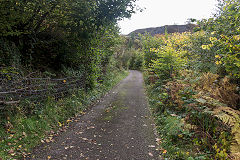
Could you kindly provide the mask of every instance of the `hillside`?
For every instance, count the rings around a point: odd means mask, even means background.
[[[194,24],[189,24],[185,25],[167,25],[159,27],[148,28],[142,29],[138,29],[130,33],[129,34],[129,35],[134,34],[140,34],[138,33],[142,34],[146,33],[146,32],[151,34],[153,36],[157,34],[164,34],[165,32],[165,28],[167,28],[167,32],[170,33],[178,32],[180,33],[188,31],[192,31],[195,26]]]

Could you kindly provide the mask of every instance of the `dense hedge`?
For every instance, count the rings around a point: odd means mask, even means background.
[[[90,87],[94,86],[95,81],[98,79],[102,72],[105,72],[107,66],[114,51],[115,46],[120,42],[117,25],[117,21],[123,18],[130,17],[134,10],[135,4],[135,0],[92,0],[88,1],[82,0],[46,0],[36,1],[4,0],[0,2],[0,62],[0,67],[13,67],[22,68],[29,71],[38,70],[42,72],[47,71],[58,73],[66,69],[81,71],[89,84],[86,84]]]

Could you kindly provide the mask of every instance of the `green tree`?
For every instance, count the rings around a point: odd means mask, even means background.
[[[12,66],[15,59],[18,58],[19,65],[43,71],[49,69],[60,71],[63,65],[66,68],[72,68],[76,70],[82,70],[90,87],[94,84],[101,70],[107,67],[110,58],[114,52],[112,49],[117,43],[115,36],[118,34],[117,21],[121,19],[130,17],[135,11],[135,0],[76,0],[42,0],[38,1],[4,0],[0,2],[0,41],[4,47],[0,49],[0,58],[1,66]],[[8,49],[13,47],[16,49]]]

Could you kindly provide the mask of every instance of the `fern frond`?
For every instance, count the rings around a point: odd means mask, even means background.
[[[231,146],[230,145],[231,156],[235,158],[233,159],[240,159],[240,112],[229,107],[221,107],[214,109],[213,114],[218,118],[225,124],[230,126],[231,128],[231,132],[233,136],[233,140]]]
[[[230,126],[230,127],[234,126],[236,122],[235,118],[226,114],[220,114],[218,115],[214,115],[218,118],[224,123]]]

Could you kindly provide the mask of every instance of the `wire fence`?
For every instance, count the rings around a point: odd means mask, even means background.
[[[0,71],[0,109],[3,109],[5,105],[17,104],[18,103],[23,100],[27,99],[31,101],[41,101],[45,99],[49,96],[54,97],[56,100],[65,96],[73,90],[77,89],[84,88],[85,84],[84,78],[82,77],[68,77],[59,79],[43,78],[30,78],[24,77],[17,73],[1,73]]]

